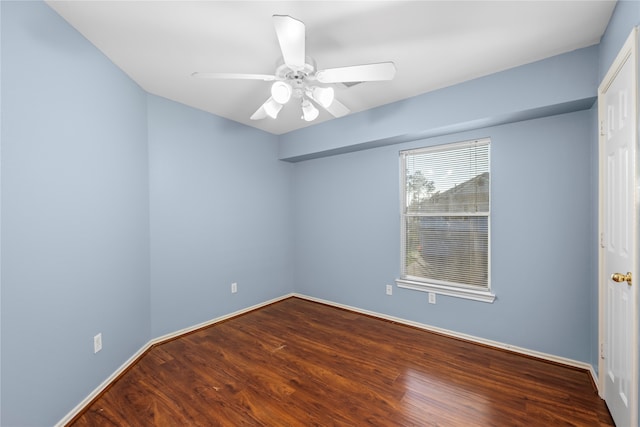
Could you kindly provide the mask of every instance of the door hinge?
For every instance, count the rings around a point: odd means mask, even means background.
[[[600,348],[600,357],[601,359],[605,359],[605,348],[604,343],[601,343]]]
[[[600,131],[600,136],[604,136],[605,135],[604,126],[604,122],[602,119],[600,122],[600,126],[599,133]]]
[[[600,244],[601,248],[605,248],[606,247],[605,244],[605,239],[603,231],[601,234],[600,232]]]

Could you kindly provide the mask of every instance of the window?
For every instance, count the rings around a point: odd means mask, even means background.
[[[490,291],[490,196],[489,139],[457,143],[404,151],[400,152],[402,192],[401,204],[402,228],[401,263],[401,277],[395,282],[401,287],[490,302],[496,298]]]

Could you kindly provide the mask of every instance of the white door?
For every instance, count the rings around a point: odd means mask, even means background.
[[[599,366],[601,392],[618,427],[638,426],[637,401],[638,328],[637,323],[637,289],[640,279],[637,273],[637,201],[636,192],[637,166],[636,162],[637,142],[637,32],[635,28],[600,86],[598,97],[600,132],[600,239],[600,332],[601,358]]]

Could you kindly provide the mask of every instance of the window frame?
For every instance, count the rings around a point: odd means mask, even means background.
[[[491,145],[490,137],[470,140],[403,150],[399,151],[400,175],[400,237],[401,241],[400,262],[401,276],[395,280],[397,287],[413,290],[438,294],[484,302],[493,303],[496,297],[491,288],[491,163],[490,159]],[[406,246],[407,233],[406,226],[406,219],[408,215],[405,209],[407,197],[406,171],[407,157],[413,154],[428,152],[448,151],[481,144],[489,146],[489,208],[487,213],[458,213],[436,212],[440,216],[451,216],[462,217],[481,216],[487,218],[487,285],[482,287],[455,283],[441,283],[437,280],[413,276],[405,274]],[[436,216],[432,214],[420,216]]]

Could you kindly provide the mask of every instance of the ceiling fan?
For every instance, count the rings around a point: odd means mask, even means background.
[[[335,83],[346,83],[393,80],[396,70],[394,62],[385,62],[317,70],[314,60],[306,56],[305,47],[305,23],[286,15],[273,15],[274,26],[282,54],[283,63],[277,67],[273,75],[261,74],[192,72],[192,77],[215,79],[238,79],[272,81],[271,96],[250,116],[251,120],[259,120],[268,117],[275,119],[283,106],[293,99],[300,100],[303,120],[314,121],[319,116],[318,104],[335,117],[342,117],[351,111],[335,97],[334,87],[328,86]]]

